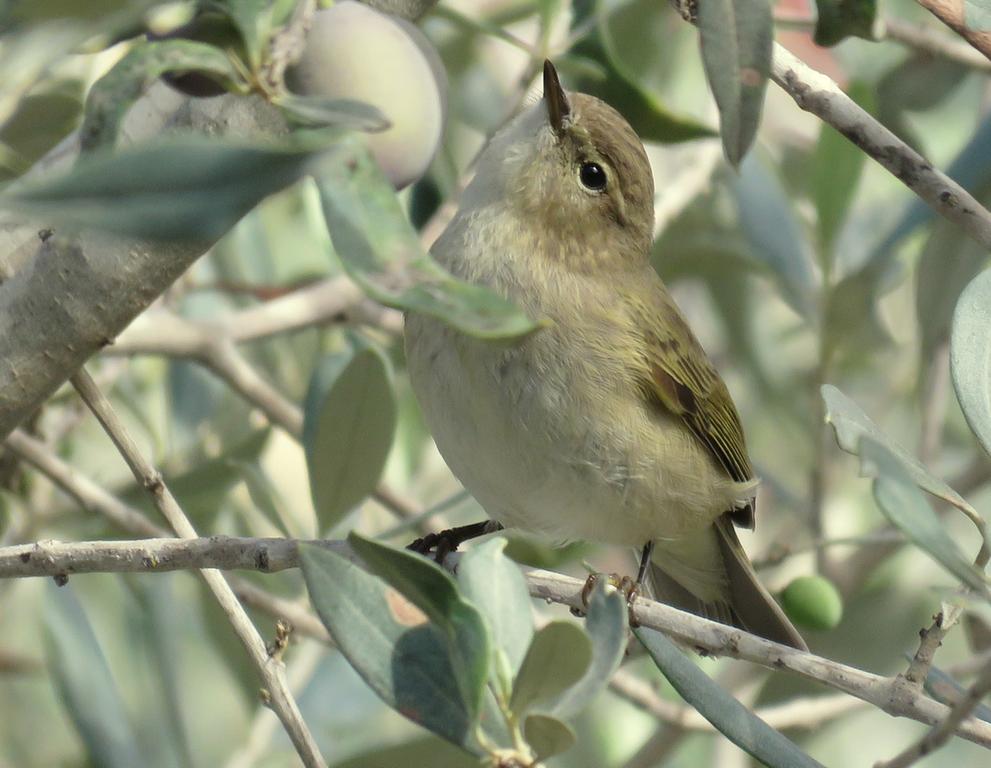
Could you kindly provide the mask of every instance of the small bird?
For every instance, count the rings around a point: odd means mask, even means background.
[[[410,379],[436,444],[451,469],[496,523],[545,535],[558,542],[585,540],[634,547],[642,551],[639,577],[657,598],[683,609],[803,650],[806,644],[757,577],[734,531],[734,524],[753,529],[756,484],[737,410],[725,385],[649,261],[653,224],[653,177],[643,144],[623,116],[596,97],[564,91],[552,63],[544,62],[544,99],[515,117],[485,148],[455,216],[431,250],[435,258],[460,279],[490,287],[543,324],[523,340],[498,341],[474,339],[432,318],[410,313],[406,323],[406,350]]]

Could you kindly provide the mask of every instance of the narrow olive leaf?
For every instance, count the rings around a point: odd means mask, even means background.
[[[449,643],[443,631],[428,622],[427,616],[391,587],[342,556],[314,545],[302,544],[300,548],[302,571],[311,600],[321,620],[349,663],[384,702],[402,715],[455,744],[469,748],[473,715],[464,700],[455,678]]]
[[[703,62],[707,78],[720,113],[721,136],[726,157],[734,165],[738,165],[753,142],[758,127],[772,59],[773,21],[769,0],[707,0],[698,4],[698,24]]]
[[[733,181],[740,213],[740,224],[750,243],[752,258],[770,271],[785,301],[802,317],[810,320],[814,311],[814,297],[818,289],[812,267],[812,255],[807,238],[795,215],[793,204],[776,175],[754,154],[741,164],[739,176]]]
[[[225,13],[237,28],[242,38],[252,70],[257,71],[262,62],[275,29],[286,21],[293,6],[285,0],[222,0],[213,0],[210,5]]]
[[[71,226],[104,230],[123,235],[164,240],[209,240],[219,238],[264,198],[292,184],[304,174],[314,154],[326,148],[327,137],[302,141],[245,143],[189,135],[114,153],[100,152],[80,159],[70,172],[62,176],[23,184],[0,195],[0,209],[10,209]]]
[[[887,287],[889,265],[883,260],[874,260],[845,275],[827,292],[824,329],[822,333],[827,357],[832,355],[836,350],[843,349],[848,355],[873,355],[876,349],[891,343],[892,337],[879,311],[880,299]]]
[[[147,762],[180,766],[195,766],[198,762],[194,759],[184,715],[189,709],[184,703],[182,675],[184,664],[182,641],[183,623],[176,620],[181,607],[177,603],[174,587],[177,577],[172,574],[161,574],[153,578],[144,580],[137,579],[131,584],[141,609],[136,618],[140,619],[141,642],[147,649],[153,693],[146,689],[146,698],[156,725],[154,739],[159,745],[159,758]]]
[[[824,768],[821,764],[802,751],[799,747],[744,706],[710,678],[663,634],[646,628],[635,628],[634,632],[661,671],[681,697],[732,742],[770,768]]]
[[[533,635],[533,623],[532,608],[528,589],[519,567],[503,553],[508,541],[502,537],[496,537],[473,548],[463,556],[458,566],[457,579],[463,595],[480,610],[487,623],[493,648],[502,650],[508,659],[510,675],[515,676],[522,662]]]
[[[355,531],[348,536],[349,543],[371,570],[418,608],[446,635],[450,648],[451,664],[470,718],[474,722],[478,716],[490,669],[490,653],[491,643],[484,619],[478,609],[462,597],[452,576],[429,559],[403,549],[397,549],[363,537]]]
[[[919,258],[915,272],[915,301],[918,330],[921,337],[920,361],[928,361],[932,365],[942,363],[942,358],[936,354],[950,341],[954,313],[962,293],[975,277],[991,263],[991,253],[953,223],[941,219],[934,222]],[[920,369],[920,376],[928,374],[930,365],[924,365]]]
[[[375,739],[365,751],[357,755],[332,764],[331,768],[409,768],[413,766],[429,766],[429,768],[478,768],[479,764],[478,758],[434,736],[427,734],[422,736],[416,735],[408,741],[384,747],[378,746],[381,740]]]
[[[377,107],[360,101],[314,96],[305,96],[286,92],[274,98],[273,102],[295,121],[309,126],[322,127],[332,126],[370,132],[386,130],[390,125],[389,121]]]
[[[976,569],[946,532],[942,523],[918,489],[917,484],[901,460],[888,447],[869,436],[860,439],[860,454],[865,463],[871,464],[876,477],[873,488],[876,501],[888,519],[914,543],[963,583],[985,598],[991,597],[985,576]]]
[[[870,40],[874,39],[872,33],[877,11],[877,0],[816,0],[818,14],[813,41],[819,46],[833,46],[849,36],[855,36]]]
[[[389,306],[434,316],[471,335],[488,338],[519,337],[536,329],[537,324],[509,302],[484,287],[457,280],[436,263],[422,248],[418,236],[406,218],[393,189],[367,150],[358,142],[348,141],[321,164],[315,176],[332,242],[345,270],[372,298]]]
[[[158,78],[167,73],[200,73],[213,79],[230,90],[246,90],[247,86],[230,57],[225,51],[206,43],[178,39],[138,43],[112,69],[92,86],[86,100],[83,124],[80,129],[80,140],[83,151],[113,147],[121,125],[130,108]]]
[[[829,125],[823,122],[813,157],[811,177],[811,192],[817,211],[816,226],[819,246],[818,251],[824,269],[830,269],[834,258],[833,247],[858,189],[866,156],[864,152]],[[852,83],[848,88],[848,93],[859,105],[866,106],[872,97],[871,88],[863,83]]]
[[[5,75],[0,81],[0,125],[5,124],[17,108],[22,98],[43,80],[47,73],[59,68],[56,62],[68,59],[89,41],[99,40],[108,41],[123,33],[133,35],[133,31],[155,0],[131,0],[127,4],[116,3],[117,9],[102,8],[95,14],[73,14],[76,9],[93,7],[92,3],[63,3],[53,16],[47,16],[30,24],[13,24],[10,18],[0,18],[0,28],[5,32],[0,50],[0,71]],[[7,13],[13,3],[0,3],[0,17]],[[21,8],[38,7],[42,3],[21,4]]]
[[[936,666],[932,666],[927,675],[923,688],[935,699],[948,706],[952,706],[967,694],[967,689],[959,683],[951,676]],[[971,713],[976,717],[987,722],[991,722],[991,707],[978,703]]]
[[[45,603],[45,645],[48,668],[66,711],[80,735],[92,764],[112,768],[129,768],[144,764],[143,754],[106,660],[83,609],[69,586],[59,588],[49,583]]]
[[[271,523],[288,538],[292,536],[283,514],[278,492],[259,463],[233,459],[228,461],[239,474],[247,490],[253,504],[264,516]]]
[[[374,345],[354,337],[350,349],[328,355],[314,370],[305,402],[303,443],[307,461],[311,494],[321,534],[326,532],[375,489],[390,451],[397,422],[397,405],[391,365],[385,355]]]
[[[568,688],[547,710],[560,717],[570,717],[579,713],[603,690],[624,658],[627,646],[628,608],[624,596],[617,590],[606,591],[605,581],[600,579],[594,589],[587,608],[585,627],[592,644],[592,659],[586,672],[576,683]]]
[[[575,734],[567,724],[552,716],[535,713],[527,716],[523,725],[524,738],[536,756],[537,760],[544,760],[558,754],[565,752],[573,746],[576,740]]]
[[[509,707],[518,716],[524,715],[534,706],[552,700],[580,680],[586,672],[592,660],[592,644],[587,634],[577,625],[570,622],[554,621],[547,624],[535,634],[515,680]]]
[[[967,422],[986,452],[991,453],[991,268],[977,275],[963,292],[954,311],[950,347],[950,363],[952,379],[956,395]]]
[[[936,477],[904,448],[882,431],[857,404],[832,385],[824,385],[820,390],[826,406],[826,421],[833,427],[839,447],[850,454],[859,455],[863,437],[867,437],[885,446],[899,461],[912,479],[920,488],[958,508],[970,517],[978,516],[977,510],[943,481]],[[861,465],[862,473],[871,468]]]

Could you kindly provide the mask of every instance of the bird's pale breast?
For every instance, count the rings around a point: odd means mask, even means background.
[[[550,324],[520,342],[494,342],[470,338],[431,318],[415,315],[407,317],[407,355],[410,378],[438,447],[453,472],[493,518],[508,526],[538,531],[558,540],[585,539],[638,547],[652,538],[675,538],[704,527],[746,495],[746,487],[731,480],[679,420],[646,401],[640,391],[629,359],[637,354],[634,329],[624,322],[621,298],[611,285],[517,254],[509,254],[476,216],[468,228],[455,222],[433,250],[440,260],[465,279],[488,284]],[[536,281],[529,270],[551,270]]]

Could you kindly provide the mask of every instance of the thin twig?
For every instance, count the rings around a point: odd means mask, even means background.
[[[279,726],[278,720],[268,708],[258,708],[241,746],[227,761],[224,768],[252,768],[262,760]],[[325,658],[325,649],[316,643],[309,643],[298,650],[294,657],[294,663],[288,671],[290,686],[295,690],[303,690],[318,670],[320,662]]]
[[[860,547],[867,547],[879,544],[904,543],[907,539],[902,532],[892,527],[881,529],[872,533],[855,536],[828,538],[803,544],[799,543],[787,543],[775,542],[764,554],[754,558],[751,563],[756,570],[760,570],[778,565],[794,556],[811,552],[826,548],[855,546]]]
[[[969,45],[954,37],[941,32],[928,26],[913,24],[897,18],[885,18],[878,27],[878,36],[885,39],[893,40],[922,52],[950,60],[971,68],[987,72],[991,70],[991,60]]]
[[[222,570],[246,570],[272,573],[299,567],[298,540],[279,538],[243,538],[223,536],[211,536],[199,538],[152,538],[135,541],[102,541],[74,542],[42,541],[0,548],[0,578],[69,576],[87,573],[165,572],[208,568]],[[323,546],[344,555],[351,551],[343,542],[312,540],[305,543]]]
[[[788,670],[805,678],[841,690],[874,706],[892,716],[909,718],[930,724],[938,722],[948,714],[950,708],[906,687],[901,680],[883,677],[766,640],[734,628],[686,613],[664,604],[638,598],[632,608],[633,617],[641,626],[656,629],[689,646],[713,655],[743,659],[773,670]],[[563,604],[578,609],[582,608],[581,590],[585,582],[555,573],[534,569],[524,571],[532,596]],[[986,747],[991,747],[991,724],[970,717],[960,724],[958,735]]]
[[[309,768],[327,768],[318,747],[296,704],[285,675],[285,667],[281,659],[269,653],[263,640],[221,572],[213,569],[202,569],[200,574],[221,606],[255,666],[267,693],[266,700],[278,716],[304,764]],[[179,537],[183,539],[197,539],[197,533],[158,472],[145,458],[131,438],[110,403],[83,368],[71,378],[72,384],[100,422],[136,478],[150,494],[156,507]]]
[[[165,539],[170,532],[148,520],[141,511],[128,505],[61,460],[44,444],[20,430],[15,430],[2,445],[50,479],[63,491],[78,502],[85,511],[103,517],[117,527],[133,535]],[[300,604],[272,594],[250,582],[231,575],[227,580],[241,601],[274,617],[287,619],[302,633],[328,643],[330,639],[320,620]]]
[[[949,712],[949,708],[907,685],[901,678],[886,678],[827,659],[793,649],[653,601],[638,599],[633,607],[633,616],[642,626],[662,631],[682,643],[711,655],[743,659],[773,670],[786,670],[844,692],[895,716],[906,717],[928,724],[940,722]],[[189,555],[179,555],[174,541],[145,540],[127,543],[115,542],[89,542],[59,545],[37,543],[39,553],[60,554],[62,559],[55,565],[45,556],[30,556],[28,563],[13,564],[32,550],[21,547],[0,551],[0,562],[11,568],[38,568],[37,575],[49,575],[53,572],[82,573],[84,564],[95,570],[164,570],[181,561],[189,567],[212,568],[235,562],[245,568],[270,570],[298,565],[298,543],[288,540],[216,538],[182,542],[192,550]],[[537,569],[524,569],[531,596],[576,608],[583,607],[581,595],[584,581],[567,576]],[[991,748],[991,724],[971,718],[960,722],[959,736]],[[105,546],[106,568],[99,563],[94,554]],[[321,542],[337,551],[347,552],[341,542]],[[74,547],[82,554],[77,562],[69,559]],[[459,559],[455,553],[445,563],[454,568]]]
[[[614,674],[609,686],[613,692],[663,722],[685,730],[704,732],[716,732],[715,727],[692,707],[679,704],[661,697],[649,682],[621,668]],[[867,706],[867,702],[841,693],[827,696],[808,696],[755,710],[755,714],[775,729],[813,728],[855,710]]]
[[[919,646],[906,671],[900,675],[907,684],[917,690],[922,690],[933,664],[936,653],[949,630],[957,623],[960,611],[955,607],[949,607],[950,615],[946,615],[943,610],[934,615],[932,624],[927,628],[923,628],[919,633],[920,641]]]
[[[907,768],[931,753],[947,742],[961,723],[968,719],[980,702],[991,690],[991,663],[988,663],[974,682],[959,701],[955,703],[948,714],[921,739],[891,760],[876,763],[874,768]]]
[[[206,349],[211,338],[221,337],[236,343],[259,340],[339,321],[352,315],[358,308],[371,303],[357,285],[346,276],[336,276],[305,286],[280,297],[231,312],[211,321],[189,321],[166,310],[152,310],[139,317],[104,353],[121,355],[158,353],[173,356],[188,353],[190,349]],[[402,332],[402,314],[395,310],[387,310],[386,321],[381,327],[394,335]]]
[[[252,341],[333,321],[359,310],[365,318],[377,315],[378,326],[394,335],[402,332],[402,314],[367,301],[360,288],[344,275],[317,283],[280,298],[209,321],[193,321],[168,311],[158,311],[141,316],[105,353],[113,355],[134,355],[147,354],[193,360],[207,368],[250,404],[259,409],[272,424],[281,428],[297,441],[302,439],[304,418],[302,409],[266,380],[239,349],[237,343]],[[387,486],[381,484],[373,496],[388,509],[404,519],[419,513],[415,505]],[[432,520],[421,520],[420,527],[425,532],[439,531],[451,526],[435,515]]]
[[[813,114],[831,125],[888,170],[938,213],[959,226],[979,244],[991,248],[991,213],[958,184],[940,171],[858,105],[832,80],[801,61],[780,44],[774,43],[772,79],[794,99],[800,108]]]
[[[964,41],[926,25],[911,23],[898,18],[890,17],[876,21],[873,30],[873,39],[880,41],[893,41],[927,55],[936,56],[981,71],[991,71],[991,61]],[[774,16],[774,23],[781,28],[809,32],[814,31],[817,23],[816,19],[806,14],[790,14],[777,12]]]

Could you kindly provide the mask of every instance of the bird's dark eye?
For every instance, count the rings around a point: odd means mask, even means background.
[[[579,176],[581,183],[590,190],[595,191],[601,191],[606,187],[607,181],[607,177],[605,171],[599,164],[592,162],[586,162],[581,165]]]

